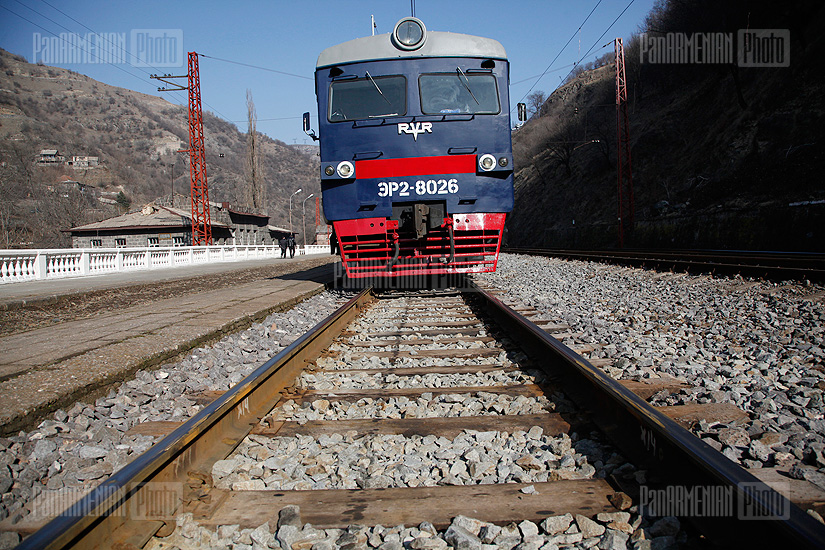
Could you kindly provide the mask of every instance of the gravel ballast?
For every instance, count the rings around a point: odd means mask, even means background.
[[[651,521],[638,514],[634,507],[626,511],[599,514],[594,518],[569,514],[548,517],[537,523],[528,520],[499,525],[460,515],[455,517],[447,528],[439,530],[426,521],[417,525],[375,526],[351,525],[343,529],[319,529],[301,522],[300,507],[288,506],[280,510],[277,522],[267,522],[253,529],[241,529],[239,525],[221,526],[214,530],[199,526],[190,513],[177,517],[177,528],[169,537],[152,540],[146,549],[155,550],[202,548],[244,550],[269,548],[287,550],[351,550],[373,548],[380,550],[446,550],[450,548],[458,550],[558,550],[562,548],[596,548],[602,550],[622,550],[629,548],[664,550],[678,547],[687,540],[676,517],[667,517]]]
[[[694,432],[734,461],[750,468],[778,466],[792,469],[792,474],[825,488],[825,419],[822,394],[825,387],[825,287],[808,283],[778,283],[676,273],[660,273],[648,270],[532,256],[501,254],[497,272],[475,276],[478,280],[501,290],[506,298],[537,309],[547,318],[569,325],[574,336],[562,341],[567,344],[594,344],[591,358],[611,358],[614,364],[603,369],[614,378],[636,380],[672,376],[691,386],[673,395],[663,393],[650,400],[655,405],[677,405],[693,403],[731,403],[750,414],[751,420],[742,424],[697,423]]]
[[[126,434],[130,428],[147,421],[185,421],[203,408],[189,397],[199,391],[226,391],[340,306],[352,294],[327,291],[310,298],[288,311],[273,314],[248,329],[228,336],[208,347],[199,348],[180,361],[163,365],[155,370],[137,372],[135,377],[92,404],[79,402],[67,410],[59,410],[49,419],[42,422],[36,430],[0,439],[0,519],[18,520],[29,514],[28,504],[41,493],[68,489],[79,496],[98,484],[152,446],[158,437]]]

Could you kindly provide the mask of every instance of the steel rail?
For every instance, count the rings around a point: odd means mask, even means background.
[[[280,396],[309,361],[317,357],[354,318],[372,298],[371,287],[364,290],[190,419],[24,541],[18,548],[25,549],[140,547],[166,523],[173,522],[181,501],[196,501],[203,496],[203,483],[211,480],[211,467],[215,462],[228,456],[265,414],[273,408]],[[152,490],[162,495],[177,495],[172,499],[149,499],[146,494]]]
[[[590,413],[596,424],[627,457],[653,474],[655,488],[671,487],[698,488],[720,488],[719,494],[729,494],[732,498],[729,516],[688,518],[713,542],[745,547],[746,541],[756,547],[822,548],[825,543],[825,526],[775,491],[640,398],[484,289],[470,283],[484,300],[484,305],[491,316],[550,376],[577,405]]]
[[[598,261],[666,270],[681,270],[695,272],[748,276],[780,280],[793,279],[798,280],[825,281],[825,254],[811,253],[744,251],[689,250],[679,251],[633,250],[568,250],[554,249],[508,248],[505,252],[520,254],[538,255],[580,260]]]

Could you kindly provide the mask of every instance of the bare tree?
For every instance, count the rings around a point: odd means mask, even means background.
[[[251,90],[247,90],[246,98],[248,113],[247,153],[245,167],[245,176],[243,184],[243,201],[255,211],[266,213],[266,192],[263,169],[260,156],[262,141],[256,129],[257,116]]]
[[[528,116],[531,117],[538,115],[540,117],[542,108],[547,98],[546,94],[541,91],[535,91],[527,96],[527,102]]]
[[[572,124],[567,124],[553,137],[557,138],[546,143],[547,151],[557,163],[563,166],[567,175],[572,175],[571,163],[573,152],[582,142],[579,138],[580,134],[580,130]]]
[[[36,146],[28,140],[19,140],[5,139],[0,145],[0,246],[7,248],[20,245],[29,229],[29,217],[23,215],[27,205],[36,212],[41,195],[35,191],[34,152]]]

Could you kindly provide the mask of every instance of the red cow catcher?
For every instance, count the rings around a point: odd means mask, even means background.
[[[350,278],[435,274],[468,273],[495,271],[498,257],[506,213],[472,213],[452,215],[444,219],[442,226],[431,230],[421,239],[413,233],[399,233],[398,221],[381,218],[373,218],[339,221],[333,223],[340,247],[342,262]]]

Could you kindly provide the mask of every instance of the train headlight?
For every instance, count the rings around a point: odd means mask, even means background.
[[[485,154],[480,157],[479,162],[479,167],[484,171],[489,171],[493,169],[496,164],[496,160],[494,156],[490,154]]]
[[[507,166],[509,162],[507,157],[500,157],[498,161],[499,165],[499,166],[503,168]]]
[[[352,163],[348,161],[341,161],[337,167],[337,171],[338,175],[342,178],[349,178],[353,177],[354,171],[354,167]]]
[[[326,166],[324,171],[327,176],[333,176],[335,172],[335,168],[331,165],[327,165],[329,166]]]
[[[426,36],[426,29],[422,21],[413,17],[409,17],[403,19],[397,23],[393,31],[392,38],[395,45],[399,48],[405,50],[414,50],[419,48],[424,44]]]

